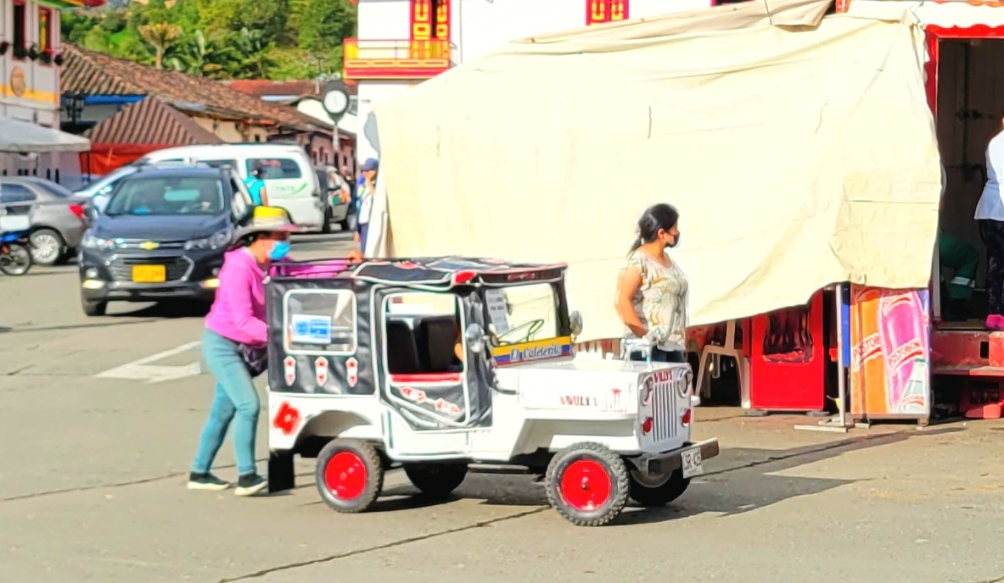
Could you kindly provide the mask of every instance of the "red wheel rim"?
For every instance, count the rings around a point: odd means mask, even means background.
[[[612,486],[610,477],[603,465],[596,461],[586,459],[575,461],[568,465],[562,473],[560,483],[560,492],[566,503],[577,511],[592,511],[601,508],[610,498]]]
[[[325,483],[329,491],[338,499],[348,501],[353,500],[361,496],[365,490],[367,481],[367,469],[361,457],[352,452],[343,451],[334,455],[327,463],[324,475]]]

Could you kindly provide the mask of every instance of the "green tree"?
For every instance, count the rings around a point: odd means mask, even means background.
[[[298,46],[314,54],[321,54],[329,52],[342,45],[344,38],[351,36],[355,29],[355,12],[346,0],[307,0],[302,24],[299,29]]]
[[[345,37],[353,35],[355,27],[355,11],[349,0],[149,0],[145,3],[117,0],[100,9],[63,12],[62,38],[86,48],[160,67],[169,66],[192,74],[215,78],[303,78],[336,71],[341,68],[341,46]]]
[[[99,25],[102,30],[106,31],[110,34],[115,34],[125,29],[129,24],[124,11],[108,11],[101,20]]]
[[[153,48],[155,52],[155,66],[159,69],[163,69],[163,62],[166,51],[177,42],[183,31],[180,26],[164,22],[144,25],[139,27],[138,31],[143,40]]]
[[[103,31],[98,26],[94,26],[82,37],[76,40],[83,48],[94,51],[108,53],[112,53],[112,48],[107,33]]]
[[[61,18],[61,36],[64,41],[76,44],[82,44],[88,33],[98,25],[97,20],[86,15],[80,14],[74,11],[66,11]],[[105,34],[101,32],[98,34]]]
[[[210,37],[225,31],[239,33],[243,28],[259,33],[267,44],[288,37],[287,24],[289,13],[288,0],[198,0],[199,26]]]
[[[175,69],[191,75],[220,79],[232,78],[234,66],[237,60],[233,48],[225,46],[221,47],[211,40],[207,40],[205,36],[201,30],[196,30],[194,34],[187,37],[175,47],[177,55],[170,60]]]
[[[236,69],[235,77],[246,79],[260,79],[269,78],[268,72],[275,67],[276,63],[271,54],[272,45],[265,39],[265,35],[260,31],[243,28],[233,40],[233,46],[239,58]]]

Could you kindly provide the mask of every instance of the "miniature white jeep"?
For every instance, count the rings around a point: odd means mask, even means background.
[[[323,500],[338,512],[353,513],[369,509],[381,492],[385,471],[401,467],[415,487],[427,496],[446,497],[462,483],[468,471],[528,473],[543,481],[549,502],[574,525],[601,526],[616,518],[630,498],[645,506],[664,505],[683,494],[693,476],[703,472],[702,461],[719,454],[717,439],[691,443],[691,371],[689,365],[612,360],[573,360],[573,337],[583,326],[577,312],[569,315],[564,290],[565,265],[516,265],[487,260],[443,258],[401,261],[367,261],[346,272],[303,277],[276,267],[267,285],[269,332],[269,484],[271,492],[294,487],[293,456],[316,457],[316,484]]]

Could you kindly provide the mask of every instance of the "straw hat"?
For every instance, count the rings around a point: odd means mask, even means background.
[[[259,233],[292,232],[299,230],[292,220],[287,210],[279,207],[265,206],[255,206],[245,219],[241,221],[235,235],[235,240],[240,241]]]

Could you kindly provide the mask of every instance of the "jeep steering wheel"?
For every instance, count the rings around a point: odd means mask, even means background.
[[[542,329],[545,323],[545,319],[536,319],[528,321],[501,334],[496,336],[499,345],[503,345],[514,344],[522,342],[527,342],[538,332]],[[512,342],[503,340],[508,336],[524,328],[528,329],[525,335],[519,340]]]

